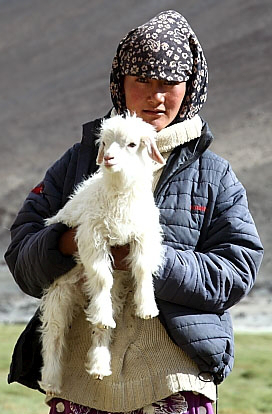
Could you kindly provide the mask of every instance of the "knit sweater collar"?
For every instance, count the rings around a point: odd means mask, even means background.
[[[171,151],[176,147],[192,140],[200,136],[202,128],[202,121],[199,115],[195,115],[192,119],[181,122],[170,126],[163,129],[157,133],[157,137],[156,142],[159,150],[162,154]]]

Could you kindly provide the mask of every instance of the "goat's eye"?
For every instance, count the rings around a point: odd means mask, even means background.
[[[102,144],[103,148],[105,146],[105,142],[103,140]]]
[[[136,144],[132,142],[128,144],[128,147],[132,148],[136,146]]]

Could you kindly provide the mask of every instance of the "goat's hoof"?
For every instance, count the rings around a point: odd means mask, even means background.
[[[109,325],[107,325],[99,323],[99,324],[96,325],[97,328],[107,330],[111,328]]]
[[[98,373],[96,369],[88,369],[87,367],[87,371],[88,373],[93,379],[98,380],[103,380],[104,377],[109,376],[112,374],[111,370],[106,368],[106,369],[103,370],[103,372]]]
[[[56,394],[52,391],[48,391],[50,390],[46,391],[46,396],[52,397]]]
[[[137,309],[136,312],[136,316],[137,316],[142,319],[149,320],[147,319],[151,319],[157,316],[158,316],[159,312],[157,308],[158,307],[155,307],[151,309],[150,308],[144,312],[143,309]]]
[[[40,381],[39,384],[42,390],[43,389],[45,391],[47,396],[52,397],[60,394],[61,392],[61,390],[59,386],[50,384],[49,383],[45,383]]]
[[[94,374],[93,377],[95,380],[103,380],[103,375],[99,374]]]
[[[86,317],[87,321],[91,323],[94,326],[100,329],[106,329],[113,328],[113,330],[116,326],[116,324],[113,318],[95,318]]]
[[[103,361],[102,359],[102,363],[86,363],[86,365],[85,365],[87,373],[94,379],[99,380],[103,380],[104,377],[109,376],[113,373],[112,372],[109,364],[105,362],[105,358]]]

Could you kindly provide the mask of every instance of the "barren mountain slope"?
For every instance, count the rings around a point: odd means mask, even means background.
[[[0,251],[4,252],[9,240],[8,228],[29,190],[41,179],[46,168],[70,146],[80,139],[82,123],[104,114],[111,106],[108,89],[110,66],[119,40],[130,29],[145,21],[162,10],[175,9],[183,13],[197,33],[205,52],[209,64],[210,80],[208,100],[201,114],[207,119],[215,137],[212,149],[229,160],[237,174],[247,188],[251,209],[267,252],[256,288],[272,289],[270,252],[272,245],[270,210],[272,206],[271,175],[272,154],[271,149],[271,100],[272,78],[270,74],[272,33],[271,29],[272,15],[271,0],[230,0],[223,2],[216,0],[175,0],[153,0],[136,2],[132,0],[98,1],[44,0],[0,0],[0,141],[1,145],[0,166],[1,187],[0,196]],[[2,270],[8,275],[6,268],[2,264]]]

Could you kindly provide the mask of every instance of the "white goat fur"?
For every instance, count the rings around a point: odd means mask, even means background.
[[[92,344],[87,356],[86,370],[94,377],[100,379],[111,374],[110,355],[111,328],[115,328],[115,319],[120,309],[117,283],[113,284],[111,246],[129,244],[130,248],[127,261],[130,267],[135,289],[134,299],[135,305],[135,313],[138,317],[147,319],[159,315],[154,296],[152,275],[158,270],[162,260],[162,233],[159,221],[159,209],[155,206],[152,190],[152,159],[160,163],[164,163],[154,141],[155,129],[134,115],[127,114],[126,119],[118,115],[106,120],[102,124],[100,135],[100,145],[97,160],[100,170],[82,183],[61,210],[53,217],[46,220],[46,225],[61,222],[77,229],[76,238],[78,247],[77,266],[65,275],[57,279],[43,295],[41,308],[43,359],[42,377],[40,385],[48,394],[57,394],[61,392],[63,351],[65,346],[65,336],[78,308],[83,307],[87,297],[86,317],[91,324]]]

